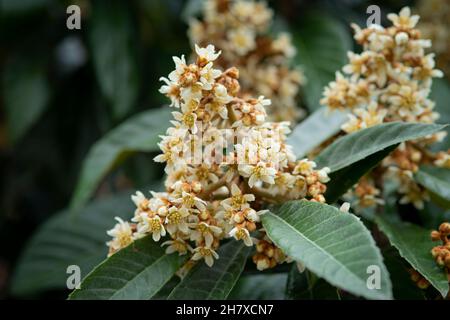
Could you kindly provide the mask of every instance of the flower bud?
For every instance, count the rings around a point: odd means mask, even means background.
[[[427,289],[430,285],[430,284],[425,278],[421,278],[418,282],[417,280],[417,286],[421,289]]]
[[[446,236],[450,235],[450,223],[446,222],[442,223],[439,227],[439,231],[440,231],[442,235]]]
[[[439,241],[441,238],[441,233],[437,231],[433,230],[431,233],[431,237],[432,241]]]

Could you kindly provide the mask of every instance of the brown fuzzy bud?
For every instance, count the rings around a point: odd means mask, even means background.
[[[320,203],[325,203],[326,201],[325,197],[321,194],[320,194],[316,196],[315,196],[313,200],[314,200]]]
[[[432,256],[435,258],[440,255],[440,248],[438,245],[437,247],[433,247],[431,251]]]
[[[411,276],[410,276],[412,281],[415,282],[419,281],[421,277],[419,273],[413,269],[410,269],[409,271]]]
[[[430,284],[425,278],[421,278],[418,282],[417,280],[417,286],[421,289],[427,289],[430,285]]]
[[[255,223],[251,221],[247,221],[246,225],[246,229],[250,232],[252,232],[256,230],[256,225]]]
[[[275,252],[273,247],[269,247],[269,248],[265,250],[265,254],[269,257],[271,258],[273,257]]]
[[[439,229],[440,233],[444,236],[446,236],[450,235],[450,223],[446,222],[442,223],[439,227]]]
[[[431,237],[432,241],[439,241],[441,238],[441,233],[439,231],[433,230],[431,233]]]
[[[311,174],[306,177],[306,181],[308,185],[311,185],[317,182],[318,180],[318,178],[317,173],[313,173]]]
[[[263,241],[259,241],[256,245],[256,250],[259,254],[260,253],[264,252],[266,246],[264,242]]]

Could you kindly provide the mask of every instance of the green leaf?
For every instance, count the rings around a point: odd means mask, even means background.
[[[215,261],[213,267],[209,267],[203,262],[198,263],[175,288],[167,299],[176,300],[184,300],[191,299],[195,300],[226,299],[235,285],[244,268],[247,256],[251,248],[245,246],[242,241],[236,241],[233,240],[221,246],[218,251],[219,259]]]
[[[163,134],[169,123],[170,115],[170,110],[167,106],[159,109],[154,109],[143,112],[129,119],[107,134],[92,146],[83,164],[79,180],[76,187],[71,203],[71,208],[75,209],[80,207],[87,202],[94,192],[102,179],[109,171],[117,166],[121,163],[134,152],[149,152],[158,150],[159,135]]]
[[[305,266],[319,277],[323,278],[331,284],[356,295],[371,299],[392,299],[392,291],[388,273],[379,250],[369,232],[358,218],[354,215],[341,212],[334,207],[328,205],[300,200],[302,201],[291,201],[262,216],[262,222],[270,239],[290,257],[297,261],[303,262]],[[381,289],[370,290],[367,285],[369,274],[367,273],[368,267],[374,265],[380,267]]]
[[[80,267],[82,276],[86,275],[92,268],[105,259],[108,249],[105,242],[111,238],[105,233],[115,225],[114,217],[118,216],[128,220],[132,215],[134,206],[130,198],[130,192],[118,195],[111,198],[100,199],[88,205],[79,212],[76,217],[72,216],[68,210],[57,213],[40,227],[29,241],[16,266],[11,288],[13,296],[28,296],[46,290],[66,288],[66,280],[68,276],[66,270],[69,265],[76,265]]]
[[[37,65],[20,60],[6,65],[3,77],[3,82],[5,98],[5,106],[7,121],[7,132],[12,142],[15,143],[24,136],[25,133],[32,127],[42,114],[47,106],[49,101],[50,91],[46,77],[46,69],[41,65]]]
[[[338,111],[331,111],[326,108],[328,107],[321,107],[298,125],[294,129],[288,138],[287,143],[293,146],[293,151],[297,158],[304,156],[325,141],[336,134],[340,131],[340,126],[346,121],[346,112]]]
[[[290,270],[287,282],[286,291],[286,298],[292,300],[311,300],[315,299],[324,300],[340,300],[337,289],[321,278],[319,278],[309,271],[305,270],[304,272],[300,273],[295,265]]]
[[[398,249],[401,256],[410,263],[412,267],[425,277],[441,294],[444,297],[448,294],[449,288],[447,277],[444,271],[437,266],[431,254],[431,250],[436,244],[430,239],[430,231],[409,223],[397,221],[383,217],[377,216],[376,221],[380,229],[388,238],[393,246]]]
[[[133,107],[137,97],[139,88],[139,80],[136,57],[133,51],[133,46],[135,39],[129,7],[126,1],[114,0],[109,1],[93,1],[92,15],[88,29],[89,42],[92,52],[93,62],[99,86],[103,94],[112,108],[113,114],[115,119],[121,119],[130,112]]]
[[[425,124],[397,122],[389,122],[358,131],[344,136],[338,139],[319,154],[315,161],[322,167],[326,166],[330,168],[332,172],[339,170],[365,158],[375,153],[402,142],[409,140],[417,139],[435,133],[444,129],[446,125]]]
[[[297,49],[296,63],[301,66],[304,71],[307,81],[303,91],[306,97],[306,102],[311,112],[320,109],[320,101],[323,89],[329,82],[334,80],[336,70],[338,70],[347,63],[347,51],[352,51],[352,40],[350,34],[342,24],[334,18],[321,12],[319,13],[309,13],[304,16],[299,27],[293,36],[293,42]]]
[[[333,203],[336,201],[356,183],[357,183],[362,176],[369,172],[391,152],[399,145],[395,144],[375,153],[370,155],[362,160],[329,174],[330,180],[327,184],[327,189],[325,195],[327,203]]]
[[[228,299],[235,300],[281,300],[285,299],[285,291],[287,280],[287,273],[262,273],[260,274],[255,274],[242,276],[238,281],[236,285],[233,289]]]
[[[166,254],[160,243],[156,243],[149,235],[144,238],[137,240],[125,248],[114,254],[99,265],[82,281],[80,289],[74,290],[69,296],[69,300],[82,300],[86,299],[93,300],[148,300],[157,294],[172,278],[175,273],[183,264],[187,260],[187,256],[180,256],[177,254]]]
[[[415,179],[418,183],[424,187],[432,193],[432,200],[434,195],[438,196],[435,202],[446,208],[450,208],[450,170],[445,168],[441,168],[432,166],[421,166],[419,171],[415,173]]]

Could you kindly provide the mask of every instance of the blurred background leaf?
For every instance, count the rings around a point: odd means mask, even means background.
[[[137,96],[139,88],[139,82],[138,68],[136,58],[135,45],[136,32],[133,25],[128,1],[113,0],[109,1],[93,1],[91,24],[88,27],[89,41],[92,52],[94,67],[98,83],[102,92],[112,109],[112,115],[115,120],[119,120],[131,112],[134,106]]]
[[[16,143],[39,118],[46,109],[50,96],[50,89],[46,77],[46,70],[45,65],[32,63],[27,59],[23,58],[7,65],[3,74],[3,84],[5,95],[5,102],[7,121],[7,127],[8,135],[13,143]]]
[[[306,97],[307,106],[311,112],[319,109],[323,89],[330,81],[334,80],[335,72],[339,70],[346,64],[347,58],[347,51],[352,50],[352,40],[350,35],[343,24],[326,13],[322,12],[311,12],[306,15],[304,19],[301,19],[298,27],[293,32],[293,40],[298,52],[296,58],[299,65],[303,68],[307,81],[303,91]]]
[[[90,204],[80,211],[77,217],[73,217],[68,209],[56,214],[37,231],[25,249],[18,263],[12,283],[12,294],[18,297],[29,297],[46,290],[65,289],[67,276],[66,270],[68,265],[79,265],[83,278],[95,266],[107,257],[108,248],[105,244],[109,237],[105,232],[115,226],[114,217],[118,216],[125,220],[132,216],[133,205],[127,192],[110,198],[102,199]]]
[[[72,210],[81,207],[89,198],[94,193],[100,182],[107,172],[124,161],[127,157],[136,152],[146,152],[158,150],[159,135],[164,133],[170,119],[170,110],[167,106],[162,108],[146,111],[136,115],[124,122],[119,126],[107,134],[99,141],[95,143],[84,161],[81,173],[71,203]]]

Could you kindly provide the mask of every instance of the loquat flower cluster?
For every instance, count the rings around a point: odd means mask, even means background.
[[[164,84],[159,91],[169,98],[174,109],[172,125],[161,139],[159,146],[162,152],[154,160],[166,164],[165,192],[151,192],[150,198],[139,191],[131,197],[137,208],[131,222],[125,222],[118,218],[118,224],[107,233],[114,238],[107,243],[112,254],[136,240],[150,234],[154,241],[166,240],[162,243],[168,254],[175,252],[181,255],[189,254],[190,258],[185,270],[192,266],[195,261],[202,260],[210,267],[219,257],[217,251],[223,239],[232,238],[249,246],[256,244],[256,253],[253,259],[260,270],[272,267],[280,263],[292,261],[266,237],[260,222],[260,218],[268,204],[281,202],[291,199],[306,199],[312,201],[325,202],[324,194],[328,177],[329,168],[317,169],[315,163],[307,159],[296,160],[291,147],[284,141],[289,131],[289,122],[267,122],[265,108],[272,102],[262,96],[256,98],[240,96],[239,72],[234,66],[223,71],[214,67],[220,55],[212,44],[202,48],[195,45],[196,59],[194,63],[187,64],[184,57],[174,57],[175,69],[167,78],[161,78]]]
[[[435,68],[434,53],[426,54],[425,50],[431,46],[431,40],[421,38],[421,32],[415,28],[420,16],[412,15],[409,8],[405,7],[397,14],[388,14],[388,19],[392,22],[392,26],[386,28],[375,24],[363,29],[352,23],[355,32],[354,38],[362,47],[362,53],[348,52],[349,63],[342,68],[343,73],[337,72],[336,79],[325,88],[321,103],[332,109],[345,109],[350,111],[349,119],[341,128],[347,134],[382,123],[396,121],[426,123],[433,123],[439,118],[439,114],[433,110],[435,104],[429,97],[433,77],[442,77],[443,73]],[[380,191],[374,182],[381,176],[393,178],[399,182],[400,203],[411,203],[418,208],[422,208],[428,197],[427,191],[413,181],[413,175],[422,164],[432,164],[442,167],[450,168],[450,150],[446,152],[432,153],[429,149],[430,145],[445,138],[445,131],[426,138],[404,143],[382,162],[381,167],[373,171],[372,175],[379,175],[365,178],[356,186],[355,193],[359,207],[367,207],[384,203],[379,197]]]
[[[272,104],[267,106],[267,110],[270,120],[277,121],[289,120],[296,121],[302,116],[302,110],[297,107],[299,88],[306,82],[301,70],[289,67],[291,59],[296,53],[296,49],[291,43],[291,39],[289,33],[280,33],[274,38],[268,33],[273,17],[273,11],[263,2],[240,0],[205,0],[202,20],[192,19],[190,22],[189,35],[192,43],[203,45],[212,44],[222,51],[221,57],[215,63],[224,69],[234,66],[238,68],[240,73],[240,80],[242,88],[241,97],[249,97],[261,94],[271,100]]]

